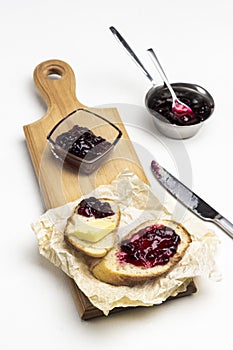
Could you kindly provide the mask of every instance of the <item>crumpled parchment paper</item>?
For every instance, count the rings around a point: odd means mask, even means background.
[[[81,198],[63,206],[48,210],[40,217],[38,221],[32,224],[32,228],[38,239],[39,252],[53,264],[64,271],[69,277],[73,278],[79,288],[89,299],[93,305],[103,311],[106,316],[112,308],[118,307],[141,306],[150,306],[161,303],[171,296],[175,296],[186,289],[191,280],[198,276],[205,276],[212,279],[217,276],[214,256],[219,242],[214,232],[205,227],[199,219],[187,211],[181,223],[191,233],[192,241],[181,261],[166,275],[141,285],[131,287],[110,285],[99,281],[91,274],[88,267],[92,258],[85,256],[82,252],[78,252],[67,246],[63,238],[63,234],[67,219],[72,213],[75,206],[80,202]],[[93,195],[99,197],[113,199],[118,203],[121,213],[121,219],[117,237],[118,241],[131,230],[146,220],[161,219],[171,219],[172,217],[167,210],[152,193],[148,185],[144,183],[134,174],[126,170],[119,175],[111,184],[100,186],[87,196]]]

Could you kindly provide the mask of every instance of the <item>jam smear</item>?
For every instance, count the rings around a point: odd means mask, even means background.
[[[164,225],[153,225],[147,227],[140,230],[136,233],[129,239],[123,241],[120,247],[120,249],[116,254],[120,263],[129,263],[138,266],[147,268],[151,268],[157,265],[164,265],[168,263],[170,258],[176,253],[179,244],[181,240],[179,235],[171,228]]]
[[[191,108],[193,112],[192,114],[185,114],[180,116],[172,110],[172,99],[168,89],[164,88],[159,91],[155,91],[150,97],[148,101],[148,108],[158,113],[158,117],[161,116],[160,120],[163,117],[170,123],[178,125],[191,125],[199,123],[207,119],[210,115],[214,107],[204,96],[198,93],[187,90],[188,91],[174,88],[177,96],[180,100]]]
[[[83,216],[88,217],[102,218],[114,215],[115,214],[111,207],[109,203],[105,201],[101,201],[98,199],[94,197],[90,197],[85,199],[84,199],[80,202],[78,206],[77,211],[78,214]]]
[[[175,99],[175,103],[173,107],[172,105],[172,111],[176,117],[181,118],[186,117],[193,118],[194,113],[192,111],[189,107],[190,106],[185,105],[181,103],[176,100]]]
[[[72,129],[68,131],[63,133],[56,138],[56,144],[66,151],[80,158],[88,160],[92,160],[102,155],[111,148],[112,144],[100,136],[96,136],[92,131],[85,127],[82,127],[78,125],[74,125]]]

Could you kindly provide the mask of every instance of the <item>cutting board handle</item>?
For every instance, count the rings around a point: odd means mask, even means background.
[[[66,62],[59,60],[49,60],[41,63],[35,68],[34,73],[34,80],[38,90],[46,102],[48,107],[48,111],[54,108],[58,109],[61,115],[65,116],[75,109],[80,108],[85,106],[78,101],[76,95],[76,84],[75,77],[74,73],[72,69]]]

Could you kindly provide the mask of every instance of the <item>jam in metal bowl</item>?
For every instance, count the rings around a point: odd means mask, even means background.
[[[157,86],[150,89],[145,98],[145,103],[148,110],[153,116],[153,120],[156,126],[161,133],[169,137],[177,139],[184,139],[195,135],[203,124],[211,115],[214,109],[214,100],[207,90],[198,85],[185,83],[174,83],[172,86],[179,99],[190,107],[194,113],[191,115],[185,115],[181,117],[177,117],[172,110],[172,98],[170,93],[166,86]]]

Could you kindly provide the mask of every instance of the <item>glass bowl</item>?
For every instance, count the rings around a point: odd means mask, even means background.
[[[52,152],[55,157],[87,174],[88,174],[96,170],[100,165],[110,154],[122,136],[121,130],[115,125],[103,117],[86,109],[81,108],[71,113],[56,124],[47,136],[47,139],[51,147]]]

